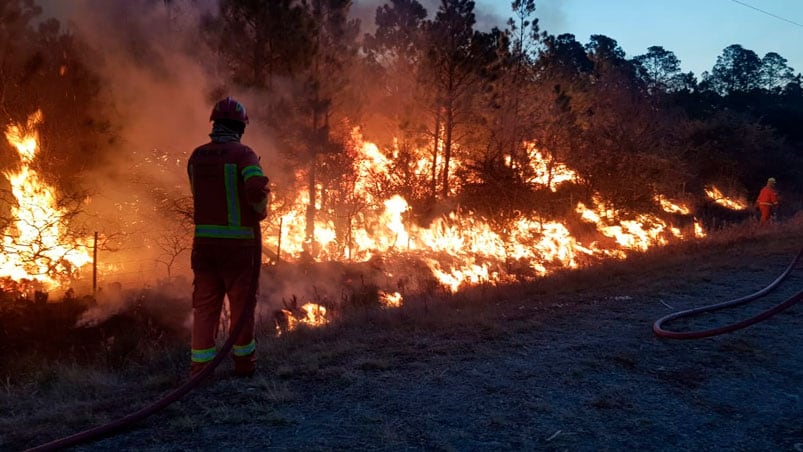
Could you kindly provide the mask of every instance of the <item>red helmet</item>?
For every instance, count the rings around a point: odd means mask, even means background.
[[[248,118],[245,107],[239,102],[227,96],[226,98],[217,102],[213,108],[210,117],[210,121],[215,121],[223,119],[228,120],[233,120],[248,124]]]

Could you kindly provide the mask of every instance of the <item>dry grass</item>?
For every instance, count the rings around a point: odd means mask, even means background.
[[[201,389],[169,408],[165,423],[178,434],[196,431],[212,418],[215,423],[235,424],[256,419],[266,425],[280,425],[291,421],[276,413],[274,407],[301,397],[289,383],[298,378],[349,384],[355,371],[386,371],[402,366],[422,366],[447,354],[480,350],[488,339],[501,339],[513,328],[533,328],[545,320],[531,316],[533,310],[549,311],[567,300],[577,300],[594,293],[616,295],[619,287],[627,286],[631,292],[673,290],[656,275],[683,271],[688,279],[705,279],[717,268],[745,265],[732,259],[734,255],[762,253],[788,255],[803,243],[803,217],[799,216],[783,225],[761,230],[749,223],[713,233],[708,239],[681,243],[596,267],[561,272],[538,281],[500,287],[482,286],[436,299],[429,296],[409,297],[401,309],[355,308],[327,327],[299,329],[276,338],[271,327],[262,325],[259,346],[260,374],[245,383],[227,377],[229,362],[218,368],[215,384]],[[112,367],[106,355],[79,362],[68,358],[50,359],[34,355],[3,363],[7,371],[0,388],[0,450],[25,448],[114,419],[151,402],[186,379],[186,344],[180,340],[164,341],[141,341],[137,354]],[[600,397],[596,404],[606,407],[615,401]]]

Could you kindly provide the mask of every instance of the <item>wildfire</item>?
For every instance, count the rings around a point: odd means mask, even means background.
[[[615,219],[612,208],[596,196],[591,209],[580,202],[574,208],[580,220],[593,224],[600,236],[612,239],[603,244],[595,238],[585,242],[574,235],[566,223],[555,221],[541,221],[522,215],[502,223],[497,221],[493,224],[470,211],[456,209],[422,226],[405,217],[411,209],[406,199],[398,194],[379,200],[372,189],[385,183],[389,179],[392,159],[386,156],[372,143],[364,141],[357,130],[352,137],[355,148],[353,173],[357,176],[353,189],[353,202],[362,206],[347,225],[349,230],[347,239],[321,205],[317,205],[314,245],[304,244],[304,214],[309,198],[306,189],[299,190],[292,209],[282,215],[281,245],[283,255],[299,258],[303,252],[312,250],[313,258],[320,260],[349,260],[365,261],[377,255],[391,256],[401,254],[415,258],[426,265],[434,278],[447,290],[453,292],[466,285],[495,284],[520,278],[510,268],[535,276],[547,274],[558,268],[576,268],[594,259],[609,257],[624,258],[630,250],[641,251],[689,236],[699,237],[705,234],[696,220],[687,232],[651,214],[640,214],[627,219]],[[529,184],[544,186],[554,192],[561,183],[577,182],[577,176],[573,170],[558,162],[532,144],[527,144]],[[654,200],[667,213],[690,215],[690,208],[658,195]],[[425,180],[431,170],[432,156],[426,151],[420,151],[418,161],[411,166],[422,173],[417,175]],[[278,246],[277,237],[268,233],[265,238],[269,248]],[[383,292],[382,299],[384,304],[394,304],[393,298]],[[315,195],[317,200],[325,197],[322,192]],[[507,163],[512,167],[512,157],[508,156]]]
[[[388,293],[380,290],[379,294],[379,300],[382,305],[386,307],[393,308],[397,308],[402,306],[403,300],[403,296],[398,292]]]
[[[47,289],[52,289],[82,266],[90,262],[91,258],[82,246],[65,239],[66,225],[62,224],[67,212],[58,206],[54,189],[43,181],[30,166],[34,159],[38,148],[38,134],[36,127],[42,120],[42,111],[37,111],[28,118],[27,125],[8,125],[5,134],[7,140],[17,151],[20,157],[20,164],[17,170],[4,173],[10,183],[15,202],[10,202],[9,222],[3,234],[3,252],[0,256],[0,276],[16,281],[36,281]]]
[[[705,192],[709,198],[713,200],[717,204],[733,210],[743,210],[747,208],[747,203],[743,199],[739,199],[728,197],[725,195],[718,189],[714,186],[705,187]]]
[[[666,223],[656,217],[648,215],[638,215],[637,220],[622,220],[618,224],[614,224],[605,217],[606,208],[604,203],[595,198],[596,209],[589,209],[582,202],[578,203],[576,210],[585,221],[596,224],[599,231],[606,236],[614,239],[618,244],[627,249],[645,250],[652,245],[668,243],[664,234],[668,231]],[[610,250],[609,254],[623,258],[626,254],[621,250]],[[669,233],[674,235],[675,231],[670,229]]]
[[[686,215],[690,214],[690,210],[686,205],[674,203],[667,199],[662,195],[656,195],[655,199],[661,206],[664,211],[668,213],[677,213]]]
[[[453,208],[422,226],[411,219],[409,202],[399,194],[385,195],[399,150],[395,148],[393,158],[385,155],[377,146],[362,139],[356,129],[352,139],[353,166],[335,193],[321,184],[315,186],[315,231],[310,237],[306,225],[310,194],[304,183],[278,212],[279,221],[265,230],[265,246],[287,260],[314,259],[318,261],[367,261],[377,256],[388,257],[382,261],[393,262],[394,256],[407,257],[424,266],[431,277],[445,290],[453,292],[467,285],[492,284],[548,274],[557,269],[576,268],[600,258],[625,258],[630,251],[641,251],[690,236],[699,237],[705,234],[698,221],[683,230],[652,214],[636,214],[618,219],[613,208],[596,195],[590,207],[581,202],[574,202],[575,219],[537,219],[525,214],[507,219],[488,219],[469,210]],[[66,273],[91,261],[89,255],[76,244],[69,246],[64,234],[65,222],[52,220],[62,218],[66,213],[59,209],[53,189],[42,181],[29,166],[36,154],[37,142],[36,126],[42,119],[38,112],[23,126],[10,126],[5,135],[19,152],[21,164],[17,171],[6,173],[18,205],[12,206],[11,217],[17,221],[7,229],[3,244],[6,251],[0,261],[0,272],[14,279],[34,278],[51,287],[59,283],[53,275]],[[507,162],[510,167],[528,174],[527,183],[556,192],[561,184],[578,182],[574,171],[531,143],[526,143],[527,168],[513,168],[515,160],[509,155]],[[320,325],[326,323],[331,315],[323,306],[309,303],[296,310],[284,314],[290,326],[300,324]],[[436,174],[444,170],[442,162],[433,161],[431,150],[415,150],[409,163],[414,180],[431,180],[433,164]],[[691,215],[688,207],[659,195],[654,200],[666,213]],[[385,306],[400,306],[403,298],[400,292],[380,288],[380,302]],[[20,259],[25,255],[19,244],[33,244],[37,238],[46,244],[35,252],[36,259]],[[296,177],[300,185],[306,176],[300,172]],[[59,263],[60,273],[53,271],[53,262]],[[460,167],[461,162],[452,160],[453,168]],[[456,180],[450,191],[459,190]]]
[[[281,324],[277,323],[276,327],[276,331],[280,336],[283,332],[295,330],[299,325],[316,326],[321,326],[327,324],[330,320],[327,314],[327,309],[323,306],[313,303],[306,303],[299,308],[296,312],[286,309],[280,310],[282,320]]]
[[[527,143],[526,146],[531,169],[534,175],[527,182],[534,184],[548,186],[551,191],[555,192],[559,184],[576,180],[576,173],[565,165],[552,159],[547,157],[538,149],[534,143]]]

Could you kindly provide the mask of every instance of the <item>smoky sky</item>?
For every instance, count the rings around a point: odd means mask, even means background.
[[[373,33],[376,27],[375,22],[376,9],[391,2],[384,0],[355,0],[351,10],[351,16],[360,20],[361,24],[361,31],[364,33]],[[502,28],[508,18],[499,16],[497,13],[486,5],[476,2],[474,12],[476,20],[476,28],[481,31],[487,31],[495,27]],[[427,10],[429,20],[433,18],[437,12],[441,2],[440,0],[419,0],[419,3]],[[488,1],[495,2],[500,0],[490,0]],[[506,4],[510,2],[505,1]]]
[[[210,92],[221,85],[220,78],[209,69],[208,58],[197,45],[197,20],[206,2],[194,0],[174,0],[168,7],[163,1],[147,0],[116,1],[96,0],[39,0],[46,17],[55,17],[63,24],[62,28],[87,43],[88,51],[82,55],[83,61],[99,78],[99,115],[114,125],[115,139],[105,147],[106,163],[88,177],[93,200],[85,211],[101,234],[110,235],[124,232],[128,237],[117,252],[100,258],[122,262],[155,262],[162,251],[154,244],[158,237],[172,233],[167,214],[155,201],[154,190],[164,190],[177,197],[190,195],[186,171],[186,159],[193,149],[209,140]],[[266,155],[272,147],[263,144],[271,141],[257,126],[246,132],[255,149]],[[164,277],[164,268],[154,264],[142,271]],[[239,97],[247,103],[249,93],[233,92],[228,94]]]

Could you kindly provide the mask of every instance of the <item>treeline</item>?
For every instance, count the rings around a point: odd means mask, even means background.
[[[418,0],[390,0],[377,8],[371,28],[352,17],[352,0],[223,0],[185,32],[198,37],[186,51],[223,82],[208,94],[209,104],[226,93],[250,93],[249,113],[254,123],[267,124],[273,131],[284,160],[270,163],[277,185],[278,210],[300,189],[308,189],[307,236],[312,238],[315,215],[329,215],[348,225],[367,203],[355,197],[350,134],[356,125],[393,160],[371,185],[375,200],[402,193],[422,221],[458,205],[495,218],[519,211],[559,216],[570,204],[560,200],[586,200],[596,193],[615,206],[619,215],[656,209],[655,194],[696,201],[708,184],[753,197],[771,175],[791,200],[803,192],[803,93],[800,76],[776,52],[760,56],[736,43],[726,48],[709,71],[697,76],[681,71],[679,58],[659,45],[630,59],[611,36],[592,35],[585,44],[570,34],[555,36],[539,27],[535,0],[515,0],[505,27],[478,31],[473,0],[442,0],[436,11],[427,11]],[[21,121],[37,106],[51,119],[42,134],[48,156],[41,161],[67,180],[110,158],[102,150],[115,139],[115,122],[126,118],[103,119],[92,112],[110,109],[98,106],[99,77],[92,72],[93,48],[75,33],[63,33],[57,20],[39,21],[41,11],[32,0],[12,0],[0,5],[2,68],[0,75],[0,107],[8,120]],[[170,21],[194,8],[193,0],[135,1],[131,10],[166,10],[166,21],[148,27],[170,27]],[[547,177],[560,161],[576,171],[581,181],[553,192],[533,178]],[[534,163],[533,143],[549,160],[545,176]],[[283,175],[300,175],[304,180],[282,179]]]

